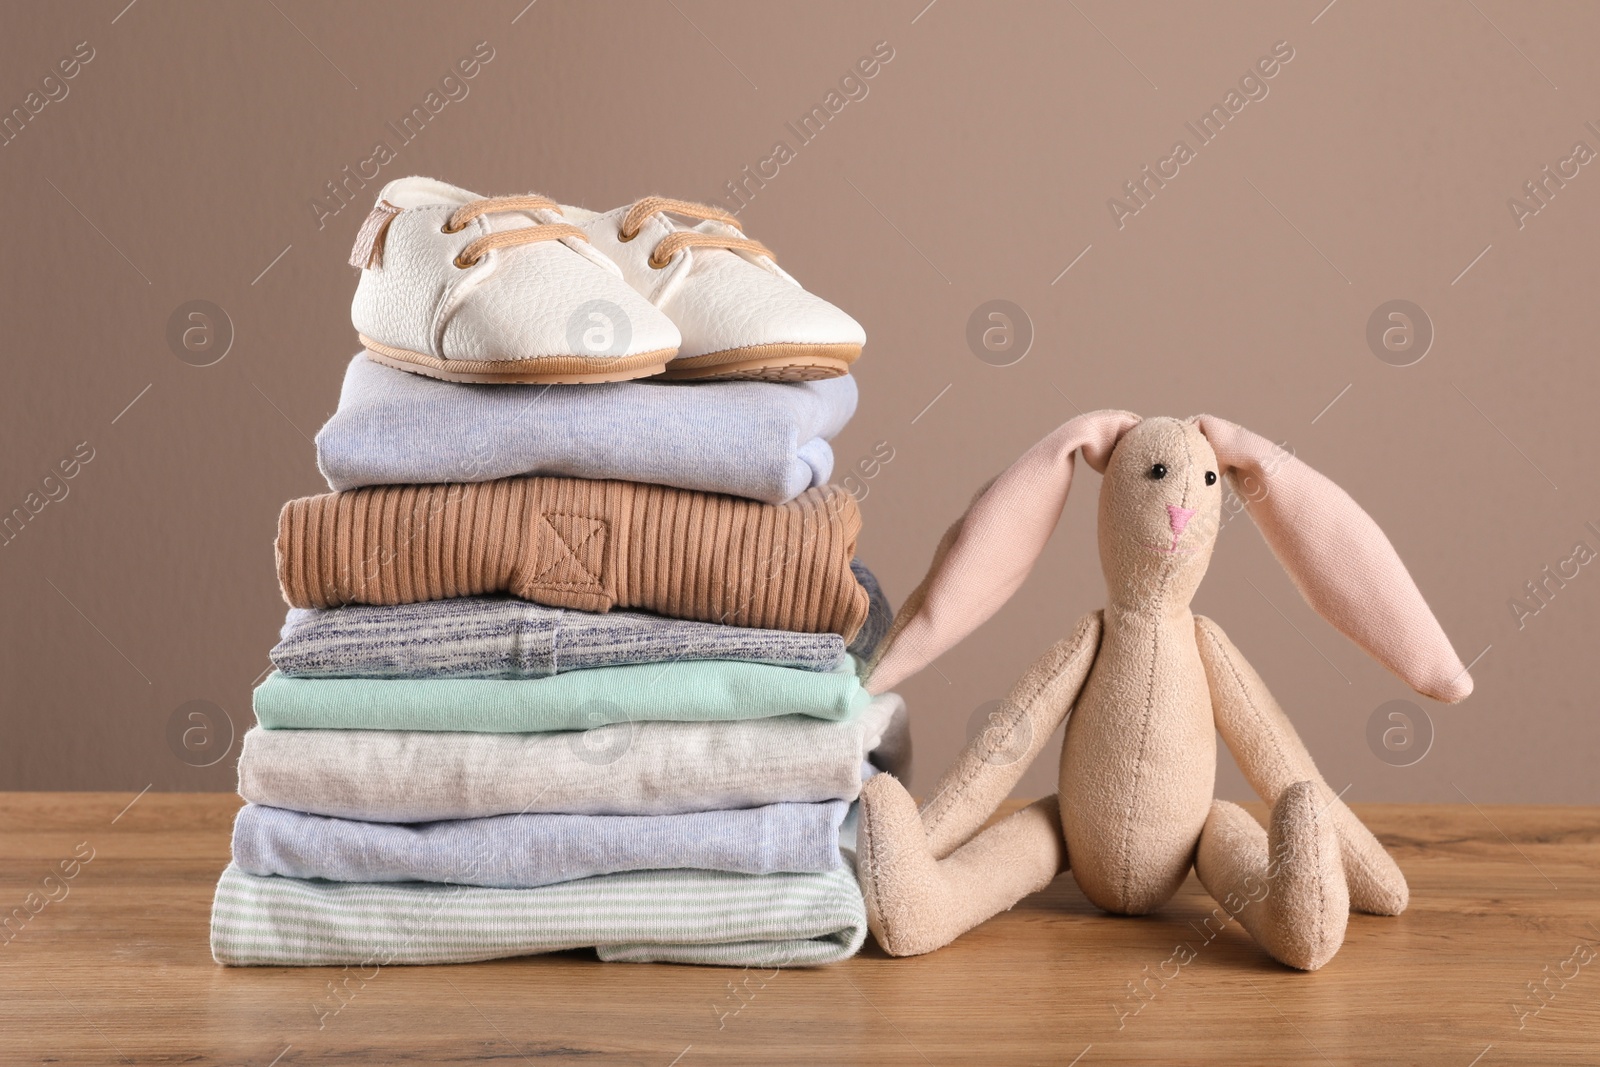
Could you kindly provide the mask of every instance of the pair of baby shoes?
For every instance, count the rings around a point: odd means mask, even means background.
[[[715,208],[652,196],[604,214],[562,205],[537,195],[486,198],[435,180],[413,176],[388,183],[359,232],[349,262],[363,270],[351,310],[353,323],[371,358],[400,369],[452,381],[491,383],[589,383],[642,378],[801,381],[843,376],[864,345],[864,330],[850,316],[808,291],[776,265],[771,251],[743,234],[737,219]]]

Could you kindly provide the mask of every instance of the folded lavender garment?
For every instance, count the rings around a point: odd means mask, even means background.
[[[813,804],[774,804],[761,807],[657,816],[605,816],[526,814],[415,824],[388,824],[326,817],[251,804],[239,810],[232,839],[233,862],[246,873],[348,882],[418,881],[507,888],[527,888],[626,871],[660,869],[698,869],[750,874],[826,872],[841,866],[839,831],[848,804],[840,800]]]
[[[858,393],[852,377],[801,383],[727,382],[690,384],[648,381],[574,385],[474,385],[445,382],[379,365],[361,353],[349,362],[337,410],[316,436],[319,467],[334,491],[374,485],[488,481],[523,474],[632,481],[729,494],[778,505],[828,481],[833,465],[831,440],[854,414]]]

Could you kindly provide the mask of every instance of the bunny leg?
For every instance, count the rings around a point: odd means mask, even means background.
[[[1404,911],[1410,897],[1405,877],[1383,846],[1324,781],[1300,738],[1258,674],[1212,620],[1196,615],[1196,637],[1209,684],[1217,728],[1256,794],[1273,805],[1292,784],[1310,782],[1337,831],[1351,904],[1359,912],[1394,916]]]
[[[892,956],[918,955],[936,950],[1024,897],[1045,888],[1066,865],[1065,846],[1056,796],[1045,797],[981,832],[944,859],[934,858],[914,800],[891,774],[879,774],[867,782],[862,791],[857,840],[857,865],[870,929],[881,947]]]
[[[1072,708],[1098,650],[1101,628],[1101,612],[1086,614],[1070,636],[1058,642],[1028,669],[991,719],[990,725],[971,741],[952,766],[940,778],[920,815],[932,856],[941,859],[972,838],[1005,799]]]
[[[1308,971],[1318,969],[1336,953],[1343,942],[1350,906],[1337,832],[1315,784],[1301,781],[1284,790],[1272,809],[1270,830],[1263,830],[1245,810],[1227,801],[1214,801],[1198,846],[1194,867],[1203,886],[1275,959],[1289,966]]]

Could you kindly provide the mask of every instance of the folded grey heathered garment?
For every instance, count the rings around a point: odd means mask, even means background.
[[[817,671],[833,670],[845,662],[845,644],[839,634],[794,632],[712,624],[623,611],[597,613],[550,607],[517,598],[476,596],[389,606],[353,605],[329,609],[291,608],[270,657],[275,669],[288,678],[541,678],[568,671],[632,664],[708,660],[735,660]],[[848,650],[859,659],[869,660],[892,623],[893,611],[874,576],[858,559],[850,564],[853,574],[869,595],[868,616]]]
[[[287,677],[425,678],[432,677],[503,679],[541,678],[575,670],[676,661],[735,660],[817,671],[831,671],[845,661],[845,643],[838,634],[776,631],[672,619],[629,612],[594,613],[544,606],[512,597],[466,597],[394,606],[350,606],[328,609],[291,608],[270,658],[277,670]]]
[[[316,437],[319,467],[334,491],[373,485],[478,482],[525,474],[632,481],[729,494],[778,505],[827,482],[834,464],[829,441],[849,421],[857,402],[856,382],[849,376],[805,383],[725,382],[691,384],[647,381],[573,385],[474,385],[441,381],[380,365],[358,353],[347,368],[338,408]]]
[[[892,692],[876,698],[852,718],[838,723],[799,715],[730,722],[622,722],[589,730],[538,734],[252,729],[245,734],[238,766],[240,796],[254,803],[311,813],[379,822],[418,822],[522,813],[650,815],[853,799],[859,794],[862,760],[883,741],[892,721],[903,730],[904,702]]]
[[[850,566],[856,581],[868,592],[869,602],[867,617],[848,647],[848,651],[859,660],[869,663],[893,624],[894,616],[893,608],[873,573],[858,559],[853,559]]]
[[[226,965],[314,966],[349,965],[363,972],[389,965],[465,962],[590,947],[605,961],[690,963],[770,967],[822,965],[845,959],[857,953],[868,932],[864,905],[854,872],[848,865],[825,873],[750,875],[698,870],[657,870],[620,873],[529,889],[503,889],[412,882],[383,884],[345,883],[250,875],[230,863],[217,884],[210,922],[213,958]]]
[[[848,805],[840,800],[814,804],[776,804],[755,808],[651,816],[613,816],[526,814],[414,824],[377,823],[320,816],[251,804],[238,811],[232,837],[233,862],[245,873],[347,882],[421,881],[505,888],[527,888],[628,871],[658,869],[698,869],[750,874],[826,872],[841,867],[839,829]]]

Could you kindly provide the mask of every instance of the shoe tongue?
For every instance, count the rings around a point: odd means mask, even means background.
[[[427,177],[413,176],[394,180],[383,187],[378,197],[402,209],[411,209],[431,205],[444,204],[459,206],[482,198],[479,194]]]

